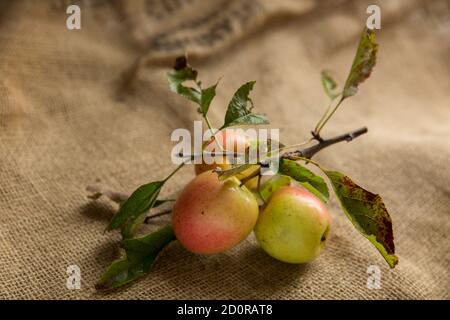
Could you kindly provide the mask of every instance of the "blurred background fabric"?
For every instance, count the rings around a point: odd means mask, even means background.
[[[450,2],[445,0],[419,1],[410,0],[360,1],[179,0],[13,1],[1,0],[0,10],[0,299],[407,299],[450,299],[450,40]],[[382,27],[376,38],[380,45],[377,65],[371,78],[362,84],[357,95],[347,101],[323,131],[325,138],[367,125],[370,133],[352,142],[336,145],[317,154],[317,160],[327,167],[345,172],[359,184],[382,196],[393,219],[399,265],[392,271],[374,247],[355,231],[334,198],[331,203],[333,225],[327,249],[316,261],[307,265],[288,265],[270,258],[257,245],[253,235],[240,245],[227,253],[212,256],[193,255],[177,245],[171,246],[157,262],[150,275],[126,288],[109,294],[95,293],[94,284],[104,270],[117,256],[118,234],[102,232],[117,207],[105,200],[94,202],[87,198],[85,188],[96,182],[114,190],[129,193],[142,184],[162,178],[172,170],[170,133],[177,128],[191,128],[198,117],[193,105],[169,91],[166,74],[176,56],[187,52],[203,83],[211,84],[221,77],[217,96],[210,109],[211,121],[219,125],[232,94],[244,81],[257,80],[252,96],[257,110],[268,115],[272,128],[281,128],[280,139],[287,144],[303,141],[323,113],[327,100],[320,83],[320,70],[329,69],[342,85],[350,67],[361,32],[367,18],[366,9],[369,4],[379,4],[382,10]],[[175,195],[194,176],[192,168],[185,168],[163,191],[163,195]],[[66,27],[66,6],[76,3],[81,7],[82,29],[69,31]],[[82,278],[82,290],[67,290],[66,271],[69,265],[79,265]],[[381,268],[381,288],[373,291],[367,288],[368,268],[371,264]],[[168,216],[156,219],[146,227],[148,232],[168,222]]]

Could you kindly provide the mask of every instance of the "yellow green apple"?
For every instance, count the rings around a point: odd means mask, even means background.
[[[263,249],[271,256],[281,261],[289,263],[306,263],[311,261],[318,257],[323,250],[330,231],[331,218],[327,208],[321,200],[301,186],[285,186],[274,192],[270,198],[267,204],[262,210],[255,228],[255,234],[258,242]]]

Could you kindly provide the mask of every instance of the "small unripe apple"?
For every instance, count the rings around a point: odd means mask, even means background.
[[[241,132],[230,130],[227,130],[216,133],[215,140],[209,143],[204,149],[204,151],[214,152],[219,152],[224,151],[237,153],[238,152],[244,153],[251,143],[249,136]],[[204,172],[213,170],[219,168],[224,171],[231,169],[232,167],[231,162],[224,156],[220,158],[220,163],[213,163],[211,164],[203,163],[195,165],[195,174],[198,175]],[[256,168],[252,167],[236,175],[239,180],[254,172]],[[256,189],[258,179],[255,177],[245,184],[248,189]]]
[[[240,187],[240,181],[233,177],[224,181],[220,181],[216,173],[209,171],[199,175],[188,184],[177,199],[172,214],[172,221],[175,235],[181,244],[188,250],[195,253],[206,254],[220,253],[232,248],[244,240],[252,231],[258,218],[259,208],[256,200],[252,193],[244,186]]]
[[[255,234],[258,242],[265,251],[271,256],[281,261],[289,263],[307,263],[317,258],[324,248],[330,230],[331,218],[327,208],[317,197],[302,187],[292,186],[287,186],[281,188],[274,193],[260,215],[255,228]]]
[[[229,152],[244,152],[249,146],[249,137],[243,133],[239,134],[237,132],[230,130],[226,130],[217,133],[214,140],[209,143],[204,149],[204,151],[213,152],[213,151],[218,152],[226,151]],[[220,163],[216,162],[211,164],[203,163],[195,165],[195,172],[197,175],[204,172],[219,168],[223,170],[227,170],[231,168],[230,160],[229,162],[226,156],[222,156],[224,157],[220,157]]]

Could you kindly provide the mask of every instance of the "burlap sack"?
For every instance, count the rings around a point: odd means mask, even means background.
[[[316,159],[329,168],[341,170],[365,187],[382,195],[394,221],[396,247],[400,261],[395,270],[390,270],[375,248],[355,231],[334,200],[330,203],[334,220],[327,250],[317,261],[307,265],[287,265],[270,258],[257,246],[253,236],[230,252],[209,257],[190,254],[177,245],[172,246],[156,264],[151,275],[127,288],[110,294],[95,293],[94,284],[108,264],[117,256],[118,233],[102,233],[116,207],[107,201],[93,202],[86,198],[85,187],[98,181],[114,190],[132,192],[138,185],[163,177],[173,169],[170,159],[172,129],[183,127],[191,128],[196,115],[194,106],[168,91],[165,75],[174,56],[189,51],[204,83],[210,84],[223,75],[217,97],[211,109],[211,120],[219,125],[229,99],[238,86],[248,80],[257,80],[253,96],[257,111],[268,113],[274,128],[281,128],[281,139],[289,144],[303,140],[322,113],[327,101],[320,85],[319,71],[330,68],[342,83],[349,68],[370,1],[219,1],[181,0],[101,1],[82,1],[82,31],[68,31],[65,24],[68,1],[1,1],[0,9],[0,299],[164,299],[223,298],[242,299],[422,299],[449,298],[450,156],[449,1],[374,1],[382,6],[382,29],[379,33],[380,55],[374,74],[355,97],[349,100],[326,128],[324,135],[329,136],[367,125],[370,133],[353,142],[332,147],[319,154]],[[165,195],[175,195],[193,175],[192,168],[186,168],[164,190]],[[68,265],[79,265],[83,283],[80,290],[68,290],[66,285]],[[381,267],[381,289],[367,288],[368,268],[371,264]],[[163,217],[146,227],[150,230],[166,223],[169,217]]]

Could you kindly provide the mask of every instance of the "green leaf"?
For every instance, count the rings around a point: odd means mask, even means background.
[[[352,96],[356,94],[358,89],[358,85],[370,76],[372,70],[376,63],[376,58],[377,54],[378,46],[375,42],[375,34],[374,30],[366,28],[363,33],[359,43],[358,47],[349,75],[347,79],[344,87],[342,99]]]
[[[201,104],[201,99],[202,93],[195,88],[184,86],[183,83],[187,81],[192,81],[197,82],[198,72],[188,65],[186,57],[180,57],[176,59],[174,68],[168,75],[169,86],[172,91],[185,97],[198,104]]]
[[[201,89],[201,84],[197,80],[198,72],[188,65],[187,58],[183,56],[176,59],[174,69],[168,74],[169,86],[172,91],[185,97],[199,105],[198,112],[205,117],[207,114],[212,101],[216,95],[216,88],[218,83],[206,89]],[[198,88],[189,87],[182,84],[187,81],[191,81],[195,82]]]
[[[398,262],[398,258],[395,254],[395,249],[393,232],[391,219],[381,197],[366,190],[356,184],[347,176],[341,173],[334,171],[324,171],[331,181],[334,190],[338,198],[345,213],[357,230],[371,242],[379,251],[392,269]]]
[[[157,231],[143,237],[124,240],[121,245],[125,252],[125,256],[113,262],[100,278],[95,287],[98,290],[109,290],[118,288],[146,275],[150,270],[153,264],[162,250],[170,243],[175,240],[175,236],[172,227],[169,225],[162,228]]]
[[[238,118],[224,126],[228,127],[244,125],[260,125],[269,124],[269,122],[264,114],[254,114],[252,113]]]
[[[289,176],[298,182],[314,194],[319,197],[322,201],[326,203],[329,198],[329,192],[327,184],[323,178],[315,174],[311,171],[305,167],[294,161],[286,159],[281,159],[279,166],[279,174],[283,174]]]
[[[203,116],[206,116],[209,110],[210,105],[212,101],[216,95],[216,90],[217,84],[215,85],[210,87],[206,89],[202,90],[201,94],[200,105],[200,109]]]
[[[252,101],[249,96],[250,93],[254,87],[255,81],[247,83],[243,85],[237,90],[229,104],[225,117],[223,128],[239,125],[254,125],[267,124],[269,123],[265,115],[252,113],[253,106]]]
[[[334,100],[339,94],[340,93],[336,92],[337,84],[335,80],[333,79],[328,71],[325,70],[321,72],[321,79],[322,85],[326,93],[330,99]]]
[[[128,238],[135,231],[136,227],[142,223],[146,213],[149,210],[155,205],[158,196],[165,181],[157,181],[139,187],[125,202],[121,207],[118,213],[111,220],[107,228],[109,230],[123,228],[123,235]]]

